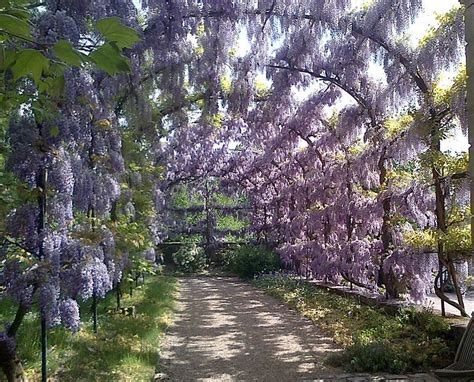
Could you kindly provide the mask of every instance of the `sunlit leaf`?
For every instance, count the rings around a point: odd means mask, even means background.
[[[121,20],[117,17],[111,17],[109,18],[105,18],[97,22],[96,27],[97,29],[107,41],[115,43],[120,49],[133,47],[139,40],[137,32],[133,29],[124,25]]]
[[[111,44],[105,44],[100,47],[89,55],[89,57],[98,67],[106,72],[110,75],[114,75],[120,72],[125,72],[130,70],[130,66],[127,58],[121,54],[117,47],[115,47]]]
[[[0,32],[3,31],[14,36],[30,39],[31,37],[31,32],[29,24],[23,20],[17,17],[10,14],[0,13]]]
[[[42,74],[44,70],[48,69],[50,61],[40,52],[36,50],[32,49],[26,49],[17,54],[15,63],[11,67],[14,77],[14,81],[29,74],[31,74],[36,83],[40,82]]]
[[[54,51],[58,59],[69,65],[74,66],[81,66],[83,61],[81,54],[72,47],[71,43],[65,40],[59,40],[54,46]]]

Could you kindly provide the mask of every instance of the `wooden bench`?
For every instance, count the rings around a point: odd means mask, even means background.
[[[456,354],[454,362],[450,365],[443,369],[435,370],[434,374],[443,381],[474,381],[474,313],[473,311],[471,318],[459,344]]]

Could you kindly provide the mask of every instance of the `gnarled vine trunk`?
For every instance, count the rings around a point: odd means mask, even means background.
[[[382,253],[380,257],[379,273],[378,282],[378,286],[385,286],[386,296],[387,299],[392,298],[400,298],[401,288],[400,283],[392,269],[384,270],[384,262],[388,257],[390,248],[393,244],[393,240],[391,230],[391,203],[392,199],[391,195],[384,195],[384,198],[382,202],[383,215],[382,219],[381,236],[383,247]],[[379,178],[379,182],[381,187],[385,186],[387,182],[386,153],[387,149],[384,147],[378,162]]]
[[[23,368],[20,360],[16,352],[17,351],[11,351],[7,348],[9,348],[8,340],[4,341],[0,340],[0,366],[7,379],[8,382],[21,382],[25,381]]]
[[[24,376],[24,372],[21,361],[17,353],[15,337],[24,317],[29,310],[29,306],[22,304],[18,306],[14,320],[6,332],[5,335],[0,337],[0,367],[7,378],[8,382],[21,382],[25,380]]]
[[[441,265],[435,280],[435,293],[441,300],[453,306],[459,310],[462,316],[469,317],[465,309],[461,288],[459,284],[456,270],[454,266],[454,261],[450,253],[445,252],[444,244],[442,239],[438,239],[437,249],[438,253],[438,258]],[[442,173],[441,175],[433,162],[431,170],[435,189],[436,207],[435,211],[438,231],[445,233],[447,232],[446,210],[446,193],[445,195]],[[440,115],[433,109],[431,109],[431,120],[432,124],[430,149],[432,153],[441,153],[441,145],[439,137],[440,125]],[[455,291],[457,302],[448,298],[444,292],[446,281],[443,281],[443,270],[446,269]]]

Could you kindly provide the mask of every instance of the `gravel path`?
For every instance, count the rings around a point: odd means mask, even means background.
[[[280,382],[306,380],[335,381],[432,380],[421,376],[417,378],[395,376],[388,378],[381,376],[349,375],[323,364],[324,359],[332,353],[340,350],[336,344],[309,321],[286,307],[273,298],[247,284],[232,278],[181,278],[180,283],[180,295],[178,301],[178,310],[174,325],[170,328],[162,344],[160,362],[163,373],[172,381],[264,381]]]

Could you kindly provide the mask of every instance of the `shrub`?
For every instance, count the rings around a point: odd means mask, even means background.
[[[180,271],[188,273],[198,272],[204,270],[207,266],[206,259],[206,255],[204,249],[200,247],[193,243],[194,244],[187,244],[181,247],[178,251],[173,254],[173,260],[176,265]]]
[[[226,248],[221,248],[214,252],[211,258],[215,266],[224,268],[225,269],[229,270],[232,265],[235,252],[235,250],[234,249]]]
[[[382,315],[371,309],[364,309],[364,313],[359,315],[362,326],[353,332],[353,344],[345,348],[345,358],[349,360],[349,370],[356,372],[383,372],[402,373],[409,371],[420,371],[435,367],[446,367],[446,361],[452,358],[453,345],[449,343],[447,338],[449,334],[449,324],[440,317],[434,315],[427,310],[420,310],[413,308],[404,308],[394,317]]]
[[[346,349],[346,355],[350,360],[350,370],[357,372],[384,372],[399,373],[403,372],[407,369],[408,364],[404,359],[400,359],[399,354],[396,354],[393,349],[387,341],[379,340],[378,341],[367,343],[356,343]]]
[[[344,368],[349,372],[380,372],[395,373],[416,372],[445,367],[453,359],[457,345],[451,335],[448,322],[441,317],[434,315],[430,310],[410,308],[403,309],[395,316],[388,315],[381,310],[361,304],[356,299],[335,295],[306,283],[281,275],[263,275],[254,280],[254,284],[269,294],[282,300],[310,319],[334,338],[336,342],[342,346],[344,350],[331,356],[327,361],[333,366]]]
[[[406,308],[401,310],[398,317],[402,324],[406,326],[412,325],[420,329],[425,333],[431,338],[434,338],[438,336],[446,336],[448,333],[450,328],[448,322],[442,318],[433,314],[433,312],[428,309],[424,308],[421,310],[416,309],[411,307],[412,308]]]
[[[359,338],[351,345],[346,348],[343,357],[350,362],[348,364],[350,371],[359,372],[380,372],[403,373],[409,371],[421,371],[435,367],[435,368],[447,366],[447,360],[452,359],[452,350],[444,339],[438,337],[433,339],[423,338],[423,333],[409,337],[403,337],[403,332],[399,332],[395,333],[399,338],[393,339],[381,338],[373,339],[369,342],[364,341]]]
[[[232,261],[232,269],[240,278],[249,279],[260,273],[271,272],[279,270],[281,265],[279,255],[275,252],[263,246],[244,245],[235,250]]]

